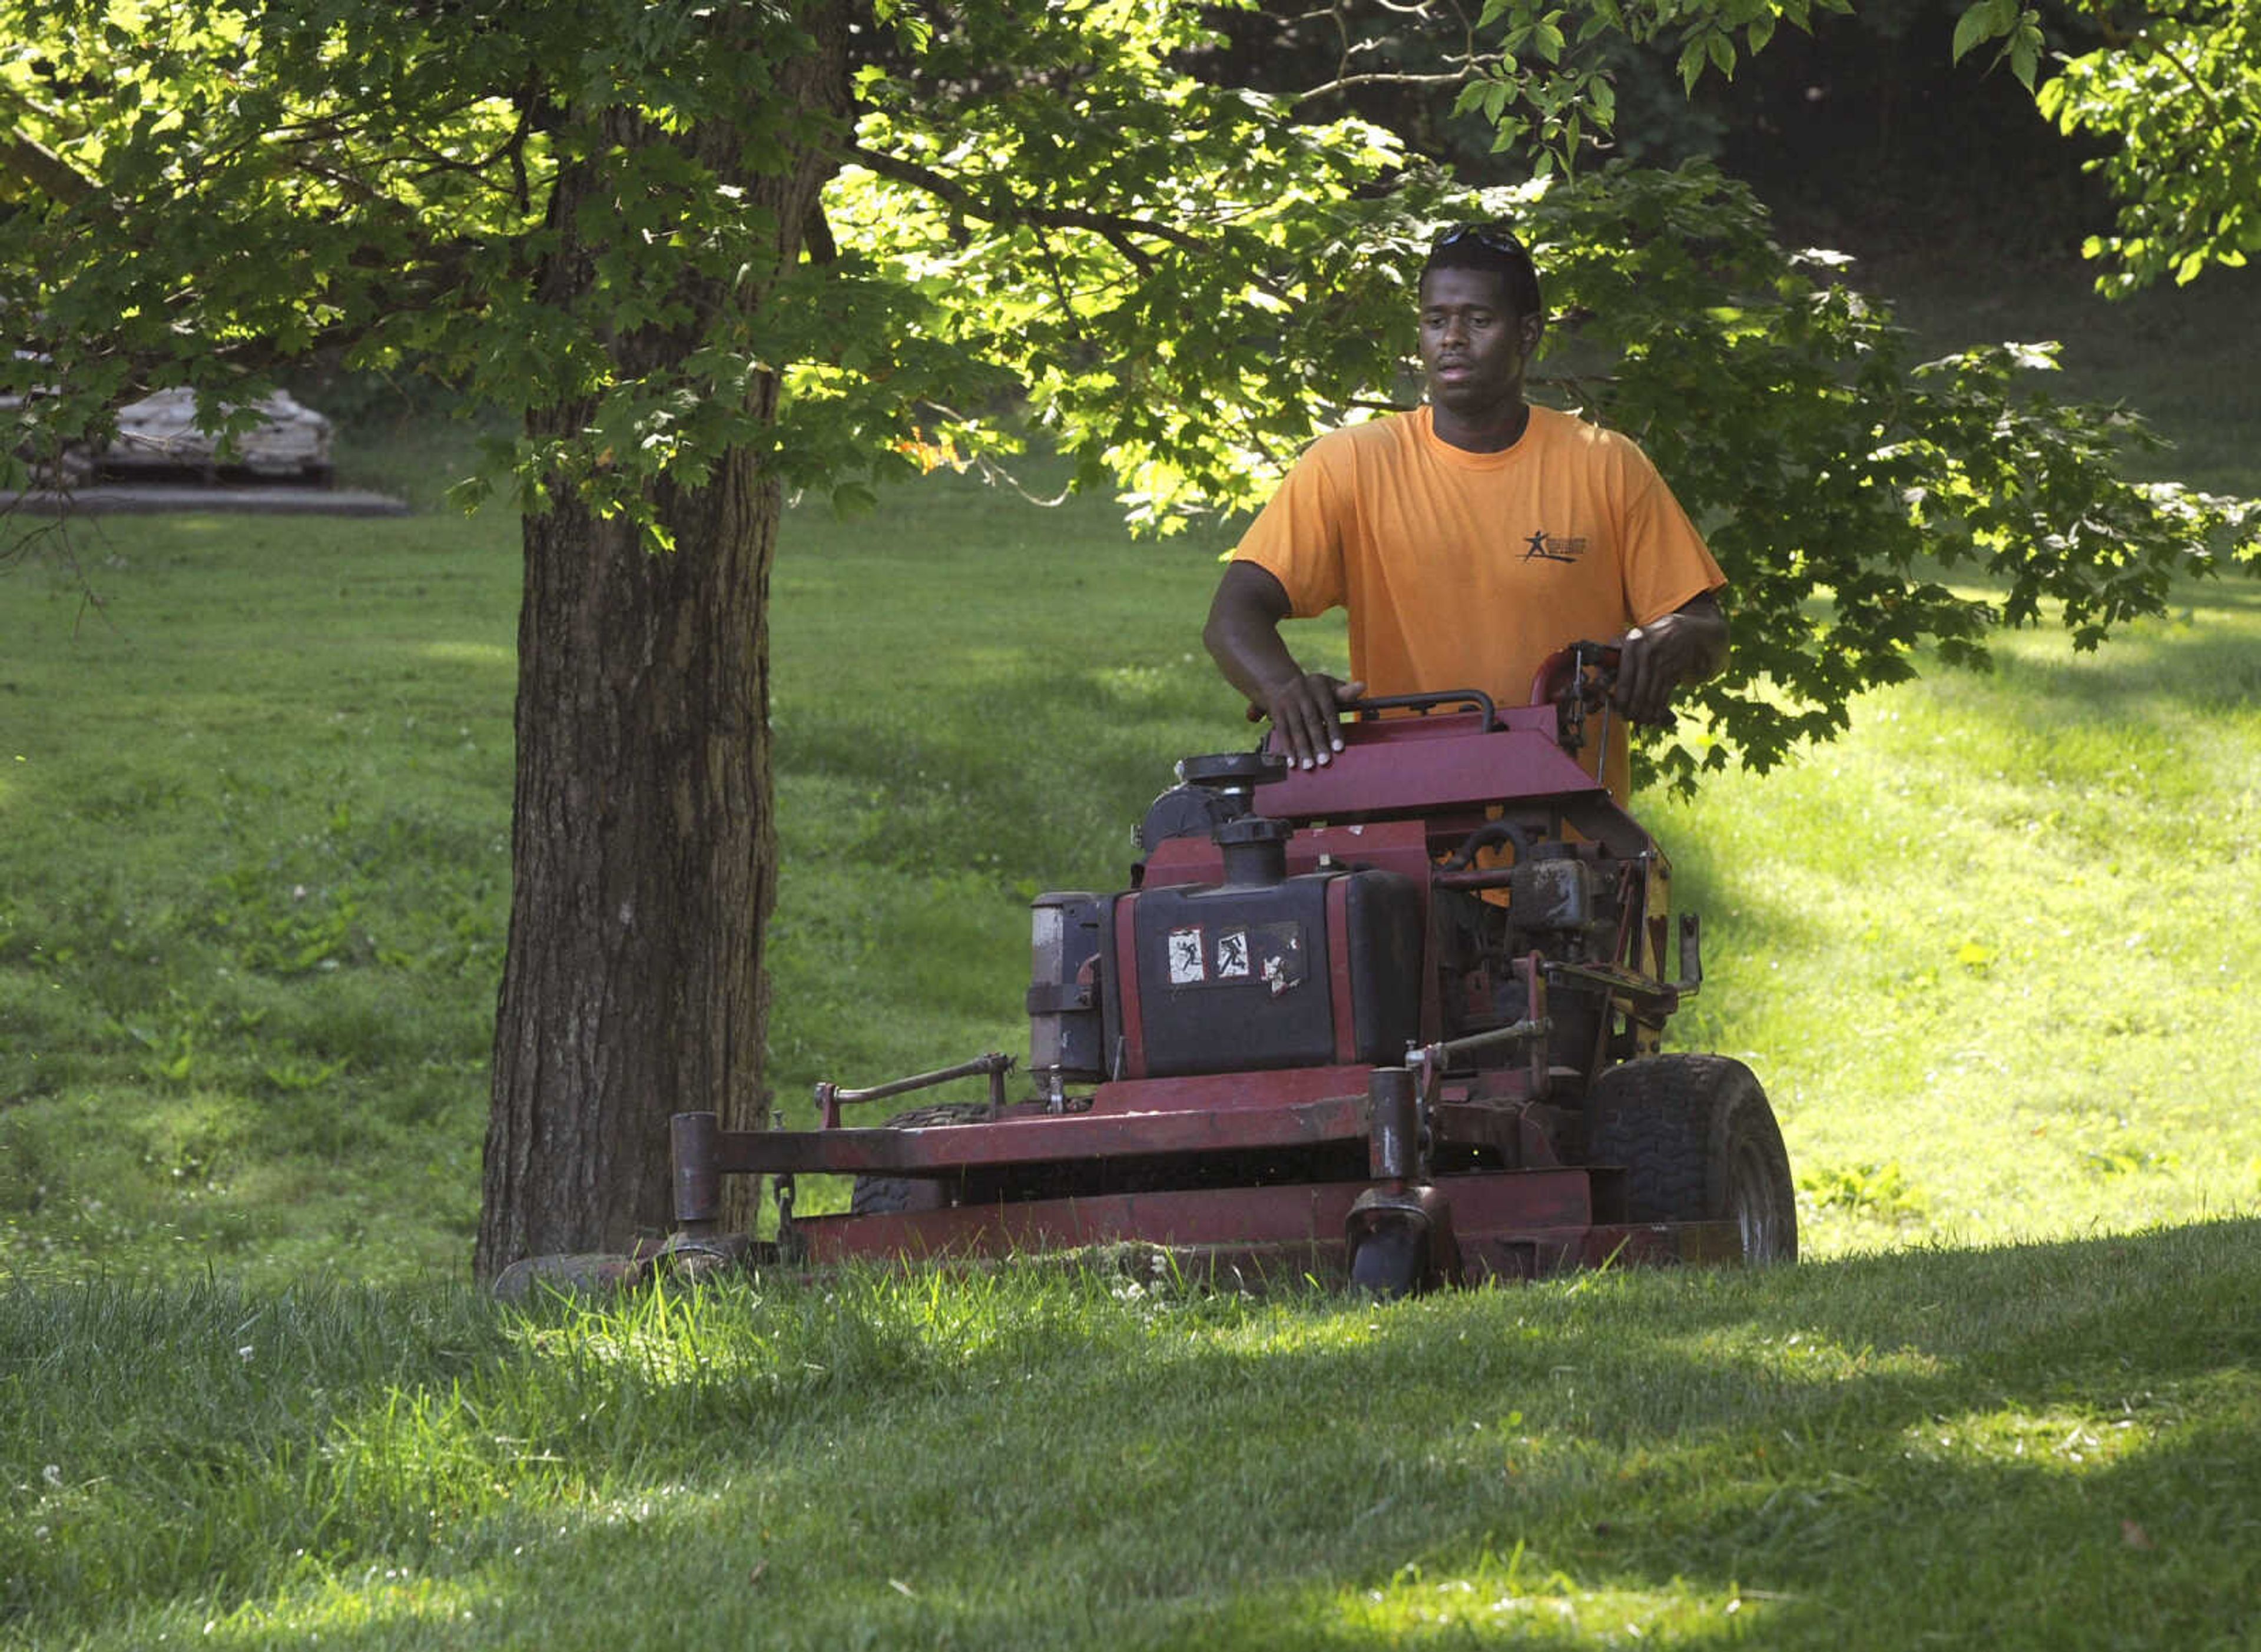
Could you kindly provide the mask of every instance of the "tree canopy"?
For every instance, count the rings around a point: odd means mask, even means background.
[[[1664,38],[1690,84],[1808,14],[1779,0],[1679,0],[1634,7],[1492,0],[1475,30],[1444,36],[1458,97],[1532,157],[1537,183],[1480,196],[1367,122],[1308,118],[1311,97],[1202,79],[1202,11],[1144,5],[880,7],[854,27],[853,107],[836,112],[763,96],[801,25],[781,13],[667,4],[355,7],[190,4],[16,7],[14,180],[5,304],[39,358],[11,370],[60,393],[36,410],[60,425],[97,423],[129,389],[180,381],[227,392],[321,345],[370,368],[424,372],[505,408],[586,401],[574,427],[520,437],[465,498],[500,482],[524,509],[569,488],[668,549],[653,485],[700,485],[722,451],[750,448],[790,488],[828,492],[844,509],[940,454],[992,463],[1030,437],[1056,442],[1150,530],[1258,503],[1302,444],[1332,422],[1405,400],[1405,283],[1439,225],[1477,213],[1522,219],[1550,276],[1555,397],[1637,435],[1713,534],[1747,620],[1737,672],[1706,692],[1710,743],[1664,751],[1675,772],[1737,752],[1762,765],[1838,722],[1847,693],[1903,674],[1927,640],[1970,657],[1992,622],[2030,621],[2054,600],[2080,646],[2158,601],[2165,578],[2252,533],[2239,506],[2121,478],[2114,453],[2146,438],[2127,413],[2065,406],[2028,387],[2049,351],[2018,344],[1916,364],[1886,312],[1822,255],[1776,249],[1759,205],[1716,171],[1572,164],[1614,112],[1602,46]],[[2215,103],[2252,97],[2249,27],[2226,0],[2159,8],[2129,45],[2077,60],[2042,91],[2069,126],[2122,120],[2131,144],[2111,165],[2145,187],[2111,245],[2137,272],[2242,256],[2252,161],[2234,121],[2196,140],[2207,99],[2138,97],[2164,77],[2211,75]],[[658,140],[721,113],[746,157],[815,133],[837,166],[804,257],[779,263],[776,232],[707,158],[675,141],[614,142],[604,112],[633,106]],[[564,314],[538,290],[548,205],[559,168],[602,154],[616,230],[593,273],[599,304]],[[1955,44],[1999,35],[2020,71],[2033,72],[2033,13],[1985,0]],[[742,284],[764,295],[686,330],[686,284]],[[2001,578],[1999,600],[1951,592],[1942,576],[1972,563]],[[764,375],[781,381],[774,413],[750,389]]]

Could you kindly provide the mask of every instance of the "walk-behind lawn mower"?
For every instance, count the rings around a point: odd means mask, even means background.
[[[1797,1223],[1786,1152],[1761,1084],[1747,1067],[1721,1056],[1658,1052],[1664,1023],[1700,980],[1698,921],[1669,914],[1668,859],[1596,778],[1607,737],[1609,649],[1584,643],[1550,659],[1525,706],[1502,709],[1473,691],[1368,700],[1353,708],[1331,765],[1296,770],[1270,750],[1189,758],[1144,819],[1128,892],[1044,894],[1034,901],[1029,1094],[1012,1101],[1001,1054],[859,1090],[820,1084],[818,1129],[728,1132],[711,1112],[672,1119],[678,1263],[975,1258],[1130,1241],[1166,1247],[1190,1269],[1341,1276],[1382,1295],[1616,1262],[1793,1260]],[[721,1177],[772,1177],[779,1217],[774,1241],[717,1233]],[[988,1101],[928,1105],[872,1128],[844,1125],[845,1107],[983,1074]],[[849,1213],[797,1218],[793,1178],[817,1172],[855,1177]]]

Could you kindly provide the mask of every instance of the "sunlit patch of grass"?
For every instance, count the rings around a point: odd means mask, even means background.
[[[1418,1563],[1409,1563],[1383,1585],[1337,1596],[1324,1622],[1310,1622],[1311,1644],[1467,1645],[1502,1644],[1569,1647],[1607,1645],[1711,1645],[1733,1633],[1763,1634],[1770,1602],[1728,1591],[1584,1587],[1562,1572],[1531,1577],[1518,1551],[1503,1559],[1488,1555],[1459,1575],[1432,1581]]]
[[[1762,781],[1718,785],[1690,808],[1659,801],[1648,806],[1683,873],[1676,900],[1705,910],[1713,973],[1678,1038],[1744,1054],[1769,1082],[1803,1179],[1803,1237],[1810,1253],[1952,1233],[1964,1239],[2067,1232],[2253,1208],[2257,1187],[2248,1167],[2261,1146],[2236,1067],[2208,1053],[2261,1038],[2250,994],[2250,943],[2224,916],[2245,902],[2243,858],[2261,838],[2261,713],[2213,699],[2222,662],[2261,654],[2261,600],[2236,585],[2186,588],[2176,620],[2143,622],[2097,657],[2073,658],[2040,633],[2005,638],[1992,674],[1946,673],[1857,703],[1849,736]]]
[[[515,654],[513,649],[499,643],[456,641],[424,643],[419,650],[426,657],[442,663],[472,664],[515,672]]]
[[[1913,1457],[1970,1457],[2028,1463],[2041,1469],[2072,1472],[2101,1470],[2139,1453],[2152,1440],[2155,1419],[2149,1411],[2139,1415],[2129,1403],[2117,1417],[2059,1409],[2035,1412],[2013,1410],[1990,1411],[1943,1419],[1927,1419],[1904,1431],[1903,1446]]]
[[[270,1601],[247,1603],[194,1623],[195,1612],[154,1614],[135,1632],[150,1637],[145,1645],[176,1637],[217,1648],[263,1648],[327,1644],[394,1645],[439,1642],[462,1636],[467,1642],[492,1644],[509,1630],[501,1599],[466,1581],[418,1575],[409,1568],[388,1566],[357,1580],[328,1579]]]

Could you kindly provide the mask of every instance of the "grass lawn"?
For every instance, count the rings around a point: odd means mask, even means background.
[[[1138,1269],[757,1285],[506,1313],[463,1289],[506,891],[515,524],[427,515],[391,521],[117,519],[75,540],[77,578],[40,557],[0,571],[0,1642],[379,1646],[1702,1644],[2253,1645],[2261,1640],[2253,1484],[2261,1483],[2261,1123],[2246,1053],[2261,1046],[2250,917],[2261,807],[2261,588],[2240,579],[2180,590],[2174,612],[2080,659],[2046,633],[2006,638],[1992,674],[1941,674],[1858,702],[1848,737],[1779,772],[1640,806],[1680,867],[1676,900],[1705,912],[1708,980],[1676,1038],[1748,1060],[1772,1093],[1798,1178],[1807,1263],[1771,1275],[1614,1275],[1373,1310],[1317,1296],[1190,1296]],[[782,834],[772,1080],[795,1113],[819,1076],[859,1084],[1025,1041],[1026,899],[1041,888],[1117,887],[1132,823],[1177,757],[1249,738],[1195,640],[1219,541],[1129,546],[1101,504],[1044,514],[940,476],[851,523],[796,513],[774,585]],[[2261,490],[2247,440],[2207,480]]]
[[[25,1646],[627,1648],[684,1647],[1347,1648],[1403,1646],[2241,1647],[2261,1633],[2261,1562],[2251,1489],[2261,1475],[2261,1223],[2243,1220],[2008,1249],[1922,1249],[1812,1263],[1769,1275],[1654,1272],[1360,1309],[1331,1297],[1179,1295],[1163,1280],[1034,1269],[951,1280],[858,1276],[502,1314],[466,1295],[307,1287],[248,1294],[228,1282],[0,1293],[9,1508],[0,1528],[0,1632]]]

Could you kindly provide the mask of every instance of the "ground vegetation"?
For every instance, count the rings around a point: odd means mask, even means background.
[[[1199,1290],[1132,1256],[1100,1267],[949,1279],[852,1275],[503,1311],[460,1292],[366,1292],[303,1282],[274,1294],[210,1280],[168,1293],[113,1282],[63,1294],[0,1290],[0,1348],[38,1351],[5,1377],[0,1626],[25,1648],[633,1648],[755,1643],[780,1648],[995,1644],[1042,1648],[1755,1646],[1895,1649],[1934,1640],[2036,1649],[2246,1643],[2261,1589],[2246,1496],[2261,1463],[2252,1300],[2261,1275],[2251,1219],[1989,1251],[1916,1250],[1757,1275],[1669,1272],[1374,1306]]]

